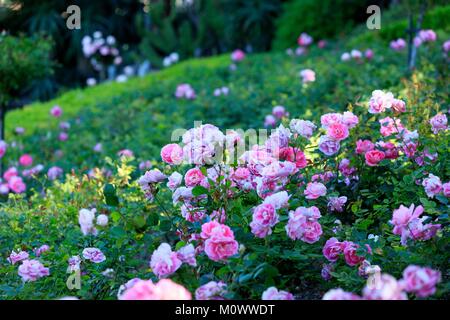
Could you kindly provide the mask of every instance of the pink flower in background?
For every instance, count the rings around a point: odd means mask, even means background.
[[[344,52],[341,56],[341,61],[348,61],[352,58],[351,57],[350,53],[346,52]]]
[[[66,132],[60,132],[58,136],[58,139],[61,141],[67,141],[69,136]]]
[[[10,167],[4,172],[3,177],[6,181],[8,181],[13,177],[18,176],[18,172],[17,168],[13,167]]]
[[[197,265],[195,250],[194,246],[191,243],[180,248],[177,252],[177,256],[183,263],[187,263],[191,266],[196,267]]]
[[[56,166],[54,166],[48,169],[47,175],[50,180],[54,180],[63,175],[63,171],[64,170]]]
[[[307,243],[311,244],[317,242],[322,234],[322,230],[321,225],[316,221],[321,217],[320,212],[318,208],[313,206],[309,208],[301,207],[298,208],[294,211],[290,211],[288,223],[285,228],[288,235],[293,241],[299,239]]]
[[[264,122],[264,126],[267,127],[275,127],[277,121],[275,117],[272,115],[266,115]]]
[[[352,51],[351,49],[350,55],[352,58],[357,60],[361,59],[363,55],[361,51],[354,49]]]
[[[356,143],[356,153],[359,154],[364,154],[369,151],[373,150],[375,146],[370,140],[361,140],[359,139]]]
[[[327,192],[327,188],[322,183],[318,182],[311,182],[307,184],[307,187],[305,191],[304,192],[305,197],[306,195],[306,199],[316,199],[322,196],[325,196]]]
[[[334,140],[339,141],[341,141],[347,138],[349,134],[348,127],[344,124],[338,123],[334,123],[327,127],[327,135]]]
[[[444,195],[444,196],[449,197],[450,197],[450,182],[448,182],[442,185],[442,191]]]
[[[403,50],[406,46],[406,41],[404,39],[400,38],[399,39],[391,41],[390,45],[391,49],[396,50],[394,51],[399,51]]]
[[[449,50],[450,52],[450,40],[448,40],[444,42],[442,47],[444,52],[447,53]]]
[[[281,191],[276,193],[275,193],[265,198],[263,203],[266,204],[272,204],[276,210],[281,209],[279,208],[287,207],[290,196],[289,195],[286,191]]]
[[[5,154],[7,150],[8,145],[5,141],[1,140],[0,141],[0,158],[2,158]]]
[[[328,239],[325,244],[322,251],[325,258],[331,262],[336,262],[341,254],[342,254],[344,249],[345,245],[344,243],[340,242],[336,238],[332,237],[333,238]]]
[[[374,55],[373,50],[369,49],[367,49],[364,53],[365,58],[369,60],[371,60],[372,59]]]
[[[272,111],[273,116],[274,116],[279,119],[284,118],[282,117],[288,116],[288,114],[284,106],[275,106]]]
[[[125,157],[129,158],[134,157],[134,154],[132,150],[127,149],[123,149],[121,150],[117,153],[119,157]]]
[[[97,230],[94,225],[94,221],[95,217],[96,209],[80,209],[78,219],[81,231],[85,236],[88,235],[97,235]]]
[[[26,191],[26,185],[23,181],[21,177],[15,176],[14,176],[10,178],[8,182],[8,186],[13,192],[18,194]]]
[[[51,248],[47,245],[45,244],[41,246],[40,247],[35,249],[34,252],[37,257],[38,257],[44,253],[45,252],[49,251],[50,249]]]
[[[220,281],[219,282],[213,281],[211,281],[199,287],[195,292],[195,296],[196,300],[224,300],[223,296],[227,293],[227,286],[224,282]]]
[[[174,172],[168,177],[168,181],[167,186],[171,191],[173,191],[180,186],[183,179],[183,177],[180,173],[176,172]]]
[[[317,127],[316,126],[313,122],[305,120],[293,119],[290,123],[290,129],[294,132],[304,137],[309,139],[313,134]]]
[[[404,101],[400,99],[394,99],[392,103],[392,109],[397,112],[402,113],[402,112],[406,112],[406,105]]]
[[[304,47],[308,46],[313,43],[313,38],[306,33],[304,32],[302,33],[301,33],[297,41],[299,46],[303,46]]]
[[[161,149],[161,157],[163,161],[169,164],[173,165],[177,165],[182,163],[183,159],[183,149],[177,144],[168,144]]]
[[[82,254],[85,259],[90,261],[94,263],[100,263],[106,260],[106,258],[104,255],[98,248],[91,247],[89,248],[85,248],[82,252]]]
[[[372,95],[369,101],[369,108],[368,112],[374,114],[380,113],[386,111],[386,109],[390,109],[394,100],[393,94],[390,92],[386,93],[380,90],[376,90],[372,92]]]
[[[344,291],[340,288],[336,288],[338,289],[332,289],[325,293],[323,297],[322,296],[322,300],[361,300],[361,297],[353,293]]]
[[[187,171],[184,178],[185,184],[188,187],[193,187],[200,184],[205,178],[205,177],[199,168],[192,168]]]
[[[192,297],[189,291],[185,288],[169,279],[161,279],[158,283],[154,284],[151,280],[143,280],[137,279],[132,285],[124,291],[122,295],[118,296],[120,300],[191,300]]]
[[[325,155],[330,156],[336,154],[340,149],[340,145],[339,141],[337,141],[325,135],[322,135],[319,140],[319,150],[325,154]]]
[[[33,159],[31,155],[27,154],[23,154],[19,159],[19,164],[22,166],[31,166],[33,163]]]
[[[0,186],[0,194],[5,195],[9,193],[10,191],[9,187],[7,183],[1,183]]]
[[[25,260],[29,258],[29,254],[25,251],[20,251],[16,253],[15,251],[12,251],[10,255],[7,259],[13,266],[16,262],[19,262]]]
[[[446,115],[442,113],[439,113],[430,119],[430,125],[431,123],[433,133],[436,134],[440,131],[443,130],[447,130],[448,128],[448,120]]]
[[[154,274],[160,278],[170,275],[177,271],[182,264],[182,261],[178,258],[178,254],[172,251],[170,245],[166,243],[162,243],[153,253],[151,257],[150,266]]]
[[[150,160],[144,160],[146,161],[141,161],[139,164],[139,170],[144,171],[149,170],[152,166],[152,164]]]
[[[316,80],[315,76],[315,72],[313,70],[309,69],[305,69],[300,71],[300,75],[302,78],[302,82],[305,84],[310,82],[314,82]]]
[[[428,177],[423,180],[422,185],[423,186],[428,197],[432,198],[436,195],[440,193],[442,190],[442,183],[439,177],[436,176],[430,173]]]
[[[347,197],[343,196],[339,197],[330,197],[327,206],[330,211],[342,212],[344,206],[347,201]]]
[[[35,281],[42,277],[50,275],[49,268],[44,267],[42,263],[37,260],[33,259],[34,260],[24,260],[20,266],[19,265],[18,272],[19,276],[21,276],[23,281],[26,282],[30,282]]]
[[[56,105],[50,110],[50,114],[54,117],[60,117],[62,114],[62,108],[60,106]]]
[[[414,265],[409,265],[403,272],[403,277],[402,281],[405,287],[405,291],[416,294],[416,296],[424,298],[433,295],[436,291],[436,286],[441,280],[441,274],[440,272],[427,267],[421,267]]]
[[[398,133],[404,132],[406,130],[405,129],[402,124],[400,119],[394,119],[390,117],[386,117],[384,118],[379,120],[380,125],[380,133],[385,137]]]
[[[231,60],[234,62],[239,62],[246,58],[245,57],[245,52],[239,49],[235,49],[231,54]]]
[[[262,300],[294,300],[294,296],[290,293],[286,291],[280,290],[279,290],[275,287],[270,287],[264,291],[262,295]]]
[[[272,233],[272,229],[278,221],[278,215],[273,205],[268,203],[264,204],[264,203],[254,208],[253,214],[253,219],[251,223],[250,222],[251,231],[254,235],[260,238],[263,238]]]
[[[324,49],[327,44],[328,43],[324,40],[319,40],[317,44],[319,48]]]
[[[350,266],[354,266],[360,263],[364,260],[364,257],[358,256],[356,252],[356,251],[359,246],[359,245],[349,241],[345,241],[343,244],[344,248],[343,251],[346,263]]]
[[[322,128],[327,129],[328,129],[329,126],[333,124],[338,123],[342,124],[344,120],[343,117],[343,115],[339,113],[328,113],[323,115],[322,115],[320,119],[322,127]]]
[[[98,153],[102,152],[103,148],[103,147],[102,143],[96,143],[94,147],[93,146],[93,151]]]
[[[350,129],[356,127],[357,124],[358,126],[359,121],[358,117],[351,112],[349,111],[345,111],[342,116],[342,123],[348,127]]]
[[[368,166],[377,166],[379,162],[383,160],[385,157],[385,153],[381,151],[377,150],[372,150],[365,153],[365,161]]]
[[[97,216],[96,223],[97,225],[103,227],[107,226],[108,222],[109,219],[107,215],[103,214],[101,214]]]
[[[437,37],[436,33],[433,30],[429,29],[427,30],[420,30],[418,34],[418,36],[422,41],[423,42],[432,42],[436,41]]]

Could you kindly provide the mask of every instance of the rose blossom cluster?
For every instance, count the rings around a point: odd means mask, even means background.
[[[185,246],[181,248],[176,252],[173,251],[168,243],[162,243],[152,254],[150,262],[150,266],[154,274],[160,278],[168,276],[174,273],[181,267],[182,263],[187,263],[187,264],[195,267],[197,265],[194,246],[191,244]]]
[[[405,103],[403,100],[394,98],[393,92],[385,92],[381,90],[374,90],[369,100],[368,107],[369,107],[368,112],[372,114],[376,114],[384,112],[388,110],[392,110],[392,111],[397,113],[401,113],[406,111]]]
[[[6,194],[10,192],[11,191],[15,193],[22,193],[26,191],[26,185],[22,177],[19,176],[19,172],[16,167],[10,167],[4,172],[3,177],[4,181],[0,186],[0,190],[2,194]]]
[[[341,61],[348,61],[352,59],[358,62],[362,62],[363,57],[367,59],[367,60],[371,60],[372,59],[374,54],[372,50],[371,49],[367,49],[363,54],[360,50],[354,49],[349,52],[344,52],[341,56]]]
[[[95,208],[91,209],[84,209],[84,208],[79,210],[79,214],[78,221],[80,226],[81,232],[85,235],[92,235],[97,236],[98,232],[94,222],[95,218],[96,210]],[[105,227],[108,223],[108,216],[104,214],[97,215],[96,224],[98,226]]]
[[[353,242],[349,241],[340,242],[337,238],[333,237],[328,239],[325,244],[322,251],[325,258],[330,262],[335,263],[339,258],[343,254],[346,264],[350,266],[354,266],[358,265],[364,261],[364,257],[358,255],[356,251],[359,247],[359,245]],[[366,246],[367,251],[370,253],[371,251],[370,247]]]
[[[298,240],[298,239],[310,244],[317,242],[322,234],[322,227],[318,221],[321,216],[320,212],[318,208],[314,206],[308,208],[304,207],[299,207],[294,211],[289,211],[289,219],[286,228],[287,235],[293,240]]]
[[[442,193],[442,195],[446,197],[450,197],[450,181],[445,183],[442,183],[440,178],[430,173],[427,178],[426,178],[422,181],[422,185],[424,188],[424,190],[429,198],[433,198],[434,196],[439,195]]]
[[[429,29],[427,30],[421,30],[419,31],[417,36],[415,37],[413,41],[415,46],[418,47],[422,45],[424,43],[430,42],[434,42],[437,40],[437,36],[435,32],[433,30]]]
[[[320,136],[319,141],[319,150],[328,156],[334,155],[339,151],[340,147],[340,142],[346,139],[349,135],[349,130],[355,127],[359,122],[358,117],[351,112],[347,111],[342,114],[338,113],[331,113],[325,114],[321,116],[321,122],[322,128],[326,130],[326,135]]]
[[[18,275],[22,278],[23,282],[30,282],[35,281],[41,278],[50,275],[49,268],[45,267],[39,260],[35,259],[30,259],[30,256],[28,252],[22,250],[20,251],[15,251],[13,250],[8,258],[7,257],[8,262],[14,265],[19,262],[22,262],[18,269]],[[36,257],[39,257],[43,253],[49,250],[49,245],[43,245],[33,251]]]
[[[196,95],[194,89],[190,86],[192,85],[188,84],[184,83],[185,84],[179,84],[176,89],[175,93],[175,97],[177,98],[194,99],[195,99]]]
[[[424,210],[422,206],[416,206],[412,203],[409,208],[402,205],[397,209],[393,211],[393,215],[390,223],[394,226],[393,233],[401,236],[401,244],[406,246],[408,239],[419,240],[426,240],[430,239],[436,235],[437,231],[441,229],[441,224],[423,223],[429,218],[426,216],[420,217]]]
[[[394,50],[395,51],[400,51],[406,48],[406,41],[404,39],[400,38],[397,39],[390,42],[390,48]]]
[[[100,71],[104,69],[106,65],[113,64],[118,65],[122,63],[122,58],[116,45],[116,40],[114,36],[110,35],[104,38],[102,33],[99,31],[95,31],[92,36],[85,35],[82,39],[82,49],[85,57],[89,59],[92,65],[96,71]]]
[[[422,298],[432,296],[436,291],[436,286],[441,280],[441,273],[428,267],[422,267],[414,265],[409,265],[403,272],[403,278],[399,280],[388,274],[383,274],[377,273],[370,278],[363,290],[362,296],[349,292],[344,291],[340,288],[330,290],[323,296],[322,300],[408,300],[407,292]]]

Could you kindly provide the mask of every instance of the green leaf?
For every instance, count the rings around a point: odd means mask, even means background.
[[[196,197],[204,194],[208,194],[208,189],[205,188],[205,187],[198,185],[196,186],[192,189],[192,195]]]
[[[119,204],[119,200],[116,194],[116,190],[114,186],[112,184],[108,184],[104,186],[103,192],[105,199],[107,205],[112,206],[116,206]]]

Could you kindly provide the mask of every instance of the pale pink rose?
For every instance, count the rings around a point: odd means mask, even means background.
[[[281,191],[276,193],[275,193],[265,198],[263,203],[266,204],[272,204],[276,210],[288,206],[288,202],[290,197],[286,191]]]
[[[394,119],[390,117],[389,117],[384,118],[379,120],[380,126],[380,133],[385,137],[392,135],[392,134],[401,133],[405,131],[405,129],[402,124],[400,119]]]
[[[10,178],[8,182],[8,187],[15,193],[22,193],[26,191],[26,185],[23,181],[21,177],[15,176],[14,176]]]
[[[172,198],[173,204],[176,204],[181,201],[189,201],[193,198],[192,189],[193,188],[182,187],[178,187],[173,193]]]
[[[450,182],[448,182],[442,185],[442,189],[444,196],[449,197],[450,197]]]
[[[102,227],[103,227],[107,226],[108,222],[108,216],[104,214],[99,214],[101,215],[98,215],[96,220],[96,224]]]
[[[5,141],[1,140],[0,141],[0,158],[2,158],[5,154],[7,150],[8,145],[7,144]]]
[[[275,287],[270,287],[264,291],[262,295],[262,300],[294,300],[294,295],[286,291],[280,290],[279,290]]]
[[[349,241],[345,241],[343,244],[344,248],[343,251],[346,263],[350,266],[354,266],[360,263],[364,260],[364,257],[358,256],[356,252],[356,251],[359,246],[359,245]]]
[[[430,119],[430,125],[431,123],[433,133],[436,134],[440,131],[443,130],[447,130],[448,128],[448,121],[446,115],[442,113],[439,113]]]
[[[7,183],[1,183],[0,186],[0,194],[5,195],[9,193],[10,191],[9,187]]]
[[[353,293],[344,291],[340,288],[336,288],[338,289],[332,289],[327,292],[326,292],[322,298],[322,300],[361,300],[361,298],[357,295]]]
[[[29,258],[29,254],[25,251],[20,251],[16,253],[15,251],[12,251],[8,259],[7,260],[13,265],[17,262],[25,260]]]
[[[168,181],[167,186],[170,190],[174,191],[176,189],[180,186],[183,179],[183,177],[180,173],[176,172],[174,172],[168,177]]]
[[[388,92],[386,93],[380,90],[376,90],[372,92],[372,95],[369,101],[369,113],[375,114],[383,112],[387,109],[391,109],[394,98],[392,93]]]
[[[68,259],[68,272],[73,272],[79,270],[80,270],[81,258],[77,255],[78,256],[73,256]]]
[[[168,276],[172,274],[178,270],[182,264],[182,262],[179,258],[176,252],[172,252],[170,245],[166,243],[162,243],[152,254],[150,262],[150,266],[154,274],[160,278]]]
[[[211,281],[199,287],[195,292],[195,296],[196,300],[224,300],[223,296],[227,293],[227,286],[224,282],[220,281],[219,282],[213,281]]]
[[[176,89],[175,96],[178,98],[195,99],[196,95],[194,89],[188,84],[179,84]]]
[[[244,167],[239,167],[235,169],[232,174],[232,178],[236,180],[245,180],[249,179],[250,175],[250,171],[246,168]]]
[[[203,224],[201,228],[201,237],[204,239],[211,237],[215,228],[221,228],[221,231],[226,232],[228,232],[231,237],[231,229],[229,232],[229,227],[222,224],[216,221],[211,221]]]
[[[404,39],[400,38],[399,39],[391,41],[390,44],[390,46],[393,50],[398,51],[403,50],[406,46],[406,41]]]
[[[327,188],[322,183],[318,182],[312,182],[308,183],[305,191],[304,192],[305,197],[306,195],[306,199],[316,199],[322,196],[325,196],[327,192]]]
[[[59,168],[59,167],[54,166],[48,169],[47,175],[50,180],[54,180],[61,176],[63,173],[63,169]]]
[[[18,176],[18,170],[14,167],[10,167],[4,172],[3,177],[6,181],[9,181],[12,177],[17,176]]]
[[[177,252],[177,257],[184,263],[186,263],[196,268],[197,264],[194,246],[191,243],[180,248]]]
[[[365,161],[368,166],[377,166],[379,162],[383,160],[385,157],[385,153],[381,151],[377,150],[371,150],[365,153]]]
[[[441,280],[441,274],[439,271],[426,267],[421,267],[414,265],[409,265],[403,272],[403,282],[405,286],[405,291],[413,293],[417,296],[422,298],[430,296],[434,294],[436,290],[436,286]]]
[[[89,234],[95,235],[97,234],[97,230],[94,225],[94,221],[95,217],[96,209],[90,209],[92,210],[86,209],[80,209],[79,212],[79,218],[78,220],[80,225],[81,231],[84,235],[91,235]]]
[[[19,164],[22,166],[31,166],[33,163],[33,157],[28,154],[23,154],[19,159]]]
[[[356,126],[359,122],[359,121],[358,117],[351,112],[349,111],[345,111],[342,116],[342,123],[346,125],[349,129],[356,127]]]
[[[312,136],[314,132],[317,127],[310,121],[305,120],[293,119],[290,123],[290,129],[294,132],[308,139]]]
[[[427,30],[420,30],[418,34],[419,38],[424,42],[432,42],[436,41],[437,37],[436,33],[433,30],[429,29]]]
[[[305,83],[314,82],[316,79],[315,75],[316,76],[314,71],[310,69],[305,69],[300,71],[300,75],[302,78],[302,82]]]
[[[90,261],[94,263],[100,263],[106,260],[106,258],[102,252],[97,248],[93,247],[89,247],[91,248],[87,248],[83,249],[82,254],[84,258],[85,259]]]
[[[387,274],[383,274],[373,280],[374,283],[369,282],[363,290],[363,298],[369,300],[407,300],[407,296],[404,290],[402,283],[397,281],[395,278]],[[373,277],[377,277],[376,275]]]
[[[375,147],[375,145],[369,140],[361,140],[359,139],[356,143],[356,153],[359,154],[364,154],[369,151],[373,150]]]
[[[332,139],[337,141],[341,141],[345,139],[349,136],[349,133],[347,125],[339,123],[334,123],[327,127],[327,135]]]
[[[210,259],[214,261],[223,261],[230,257],[234,255],[238,252],[238,248],[239,246],[237,241],[230,237],[225,237],[221,235],[214,235],[205,241],[205,252]]]
[[[185,184],[188,187],[193,187],[200,184],[205,178],[205,177],[199,168],[192,168],[187,171],[184,178]]]
[[[289,218],[288,223],[285,228],[288,235],[291,239],[295,240],[299,239],[307,243],[313,243],[317,242],[322,234],[322,230],[321,226],[317,221],[320,217],[320,211],[315,207],[307,208],[303,207],[299,207],[294,211],[289,212]]]
[[[123,149],[119,151],[118,154],[119,157],[124,157],[129,158],[134,157],[134,154],[132,150],[127,149]]]
[[[399,99],[394,99],[392,103],[392,109],[397,112],[402,113],[402,112],[406,112],[406,105],[404,101]]]
[[[430,173],[428,177],[423,180],[422,185],[423,186],[428,197],[433,198],[434,196],[439,194],[442,190],[442,183],[439,177],[436,176]]]
[[[354,49],[352,51],[351,49],[350,55],[353,59],[357,59],[357,60],[361,59],[363,55],[361,51]]]
[[[264,127],[275,127],[277,121],[275,117],[272,115],[266,115],[264,122]]]
[[[192,298],[190,292],[185,288],[169,279],[161,279],[158,283],[154,284],[151,280],[142,280],[138,279],[128,288],[119,297],[120,300],[191,300]]]
[[[50,114],[54,117],[60,117],[62,114],[62,108],[57,105],[51,108],[53,109],[50,110]]]
[[[341,61],[348,61],[352,58],[351,57],[350,53],[346,52],[344,52],[341,56]]]
[[[303,32],[304,33],[301,33],[297,40],[299,46],[303,46],[304,47],[308,46],[313,43],[313,38],[309,35],[307,33]]]
[[[447,53],[449,50],[450,52],[450,40],[448,40],[444,42],[442,47],[444,52]]]
[[[150,189],[150,185],[153,184],[163,181],[167,178],[162,172],[157,169],[153,169],[148,171],[142,176],[138,179],[138,183],[144,191],[148,191]]]
[[[44,267],[42,263],[37,260],[33,259],[34,260],[24,260],[18,269],[18,273],[21,277],[24,282],[30,282],[35,281],[42,277],[50,275],[49,268]]]
[[[420,47],[422,44],[423,40],[418,36],[416,36],[415,38],[414,36],[413,42],[415,47]]]
[[[168,144],[161,149],[161,157],[163,161],[169,164],[174,165],[178,165],[182,163],[183,159],[183,149],[177,144]]]
[[[66,132],[60,132],[58,136],[58,139],[61,141],[67,141],[69,136]]]
[[[339,141],[337,141],[325,135],[322,135],[319,140],[319,150],[325,154],[325,155],[330,156],[336,154],[340,149],[340,145]]]
[[[262,204],[254,208],[253,215],[253,219],[251,223],[250,222],[251,231],[254,235],[260,238],[263,238],[272,233],[272,229],[271,228],[275,226],[278,222],[278,215],[273,205],[268,203],[266,204]]]
[[[331,262],[336,262],[341,254],[343,253],[344,247],[344,243],[340,242],[336,238],[332,237],[332,238],[328,239],[325,244],[322,251],[325,258]]]
[[[326,113],[320,117],[320,122],[322,126],[322,128],[326,129],[331,125],[335,123],[343,123],[344,119],[343,120],[343,115],[339,113]]]

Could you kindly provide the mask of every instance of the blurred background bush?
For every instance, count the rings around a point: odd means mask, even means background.
[[[91,62],[83,53],[82,38],[99,30],[106,37],[110,35],[114,36],[117,48],[120,52],[121,63],[116,66],[115,74],[130,72],[136,74],[158,69],[175,62],[166,58],[175,52],[178,59],[220,54],[240,48],[248,52],[258,52],[272,50],[283,50],[294,45],[300,32],[307,32],[317,40],[337,38],[349,32],[368,17],[365,9],[373,3],[383,8],[389,8],[389,23],[384,23],[379,35],[388,40],[405,35],[407,12],[421,1],[426,1],[428,5],[423,27],[432,28],[436,25],[448,27],[450,19],[450,7],[445,0],[235,0],[115,0],[107,1],[75,0],[70,2],[81,8],[81,30],[69,30],[66,26],[68,2],[63,0],[0,0],[0,31],[13,35],[24,34],[30,36],[40,34],[52,40],[53,46],[50,55],[56,66],[54,73],[47,75],[28,89],[21,92],[31,99],[49,99],[57,93],[76,87],[85,86],[88,78],[101,78]],[[385,12],[382,8],[382,20]]]

